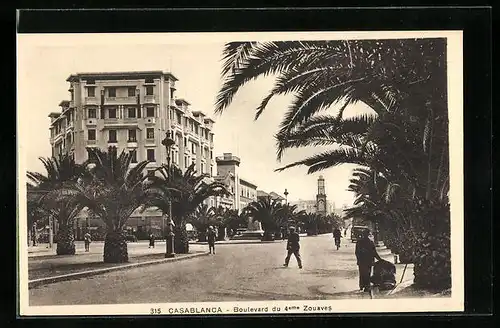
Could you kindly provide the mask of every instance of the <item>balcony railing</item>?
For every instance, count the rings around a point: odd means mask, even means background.
[[[85,100],[85,104],[88,105],[99,105],[99,100],[95,97],[86,97]]]
[[[129,96],[123,96],[119,97],[105,97],[105,105],[125,104],[136,104],[137,102],[137,100],[135,96],[127,97]]]
[[[65,132],[69,132],[74,129],[74,125],[73,121],[72,121],[67,124],[69,125],[67,125],[65,130],[67,131]]]
[[[157,103],[158,101],[158,97],[154,95],[145,95],[144,98],[144,103]]]

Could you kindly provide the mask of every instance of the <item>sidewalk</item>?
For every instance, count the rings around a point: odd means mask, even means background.
[[[148,243],[138,243],[132,247],[128,246],[129,263],[116,264],[103,262],[103,243],[96,245],[92,245],[91,252],[86,253],[77,247],[77,255],[55,255],[55,250],[52,251],[53,254],[39,254],[28,257],[28,278],[30,281],[36,279],[42,279],[55,276],[71,274],[91,270],[106,269],[133,264],[138,264],[165,259],[165,242],[157,243],[154,248],[148,248]],[[199,246],[193,245],[190,249],[190,254],[193,254],[206,253],[204,249]],[[182,258],[189,254],[177,254],[176,258]]]

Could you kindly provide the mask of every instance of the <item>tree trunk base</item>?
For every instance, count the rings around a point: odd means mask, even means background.
[[[74,237],[73,233],[70,229],[66,228],[64,228],[59,231],[56,252],[57,255],[73,255],[76,253],[76,249],[74,241]]]
[[[128,252],[126,239],[124,233],[120,232],[110,232],[106,234],[104,246],[104,263],[123,263],[128,262]]]

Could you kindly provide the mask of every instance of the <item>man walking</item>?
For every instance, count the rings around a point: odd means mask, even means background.
[[[89,252],[89,247],[91,240],[91,236],[89,232],[87,231],[84,236],[84,242],[85,248],[85,252]]]
[[[287,255],[285,259],[284,267],[288,267],[289,261],[292,254],[294,255],[297,261],[298,265],[301,270],[302,266],[302,263],[300,253],[300,247],[299,240],[300,242],[299,234],[295,232],[295,227],[290,227],[290,232],[288,237],[287,246]]]
[[[364,290],[366,292],[370,292],[370,279],[372,267],[374,263],[375,258],[380,261],[382,260],[378,254],[376,250],[374,242],[370,239],[373,235],[369,229],[363,230],[363,235],[362,239],[358,240],[356,244],[355,253],[357,259],[357,263],[359,271],[359,284],[360,290]]]
[[[149,248],[155,248],[155,237],[153,233],[150,233],[149,238]]]
[[[340,248],[340,241],[342,233],[338,227],[335,227],[333,231],[333,236],[337,250]]]
[[[215,255],[215,246],[216,234],[214,229],[213,226],[209,226],[207,233],[207,239],[209,247],[209,253],[212,254],[212,250],[214,255]]]

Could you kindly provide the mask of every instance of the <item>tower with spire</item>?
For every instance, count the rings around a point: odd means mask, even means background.
[[[327,213],[327,204],[325,188],[325,182],[324,177],[320,175],[318,179],[318,189],[316,197],[316,201],[317,213],[321,215],[326,215]]]

